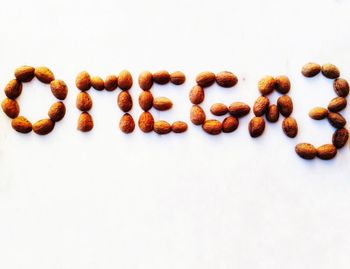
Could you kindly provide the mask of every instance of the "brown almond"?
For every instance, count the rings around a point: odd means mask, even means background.
[[[66,108],[64,104],[61,102],[55,102],[50,108],[48,114],[49,117],[52,121],[57,122],[64,118],[66,112]]]
[[[309,77],[313,77],[320,73],[321,69],[321,67],[320,65],[316,63],[311,62],[306,64],[302,67],[302,74],[306,77],[311,78]]]
[[[221,133],[222,131],[222,123],[220,121],[213,119],[209,120],[206,120],[203,125],[202,127],[205,132],[212,135],[217,135]]]
[[[82,112],[78,120],[78,130],[84,132],[88,132],[92,130],[94,126],[94,124],[92,116],[87,112]]]
[[[276,86],[276,82],[274,78],[271,76],[264,76],[258,83],[258,88],[261,94],[263,95],[267,95],[273,92]]]
[[[185,82],[186,78],[185,74],[183,72],[179,71],[177,71],[173,72],[170,76],[170,80],[172,84],[173,83],[175,85],[181,85]]]
[[[242,102],[235,102],[231,104],[228,109],[230,114],[233,116],[240,118],[241,117],[248,115],[250,111],[250,106]]]
[[[290,91],[291,85],[289,78],[287,76],[281,75],[282,76],[277,76],[275,79],[275,83],[276,91],[282,94],[286,94]]]
[[[334,80],[333,86],[334,90],[339,97],[346,97],[349,93],[349,85],[346,79],[338,78]]]
[[[104,84],[106,90],[109,91],[114,91],[118,86],[118,77],[114,75],[110,75],[106,77]]]
[[[326,144],[317,148],[317,155],[320,159],[324,160],[328,160],[332,159],[336,156],[337,152],[337,148],[334,145],[330,144]]]
[[[191,89],[189,96],[190,100],[193,104],[199,104],[203,102],[205,97],[204,89],[201,86],[197,85]]]
[[[329,112],[328,115],[328,120],[331,125],[335,128],[339,129],[344,127],[346,124],[346,120],[341,114],[332,112]]]
[[[324,64],[321,69],[323,75],[328,78],[331,79],[335,79],[339,77],[340,76],[340,72],[338,68],[335,65],[331,64]]]
[[[272,123],[277,122],[279,118],[280,112],[279,114],[279,110],[277,106],[278,105],[273,104],[268,107],[268,111],[266,113],[266,117],[267,121],[271,122]]]
[[[30,121],[24,117],[23,116],[19,116],[12,120],[11,124],[13,129],[17,131],[17,132],[24,133],[28,133],[32,131],[32,125]]]
[[[135,128],[135,123],[133,118],[128,112],[121,117],[119,124],[119,127],[121,131],[127,134],[133,132]]]
[[[255,117],[251,119],[249,123],[249,130],[250,136],[254,138],[258,137],[262,135],[265,129],[265,121],[263,117]]]
[[[148,133],[152,131],[153,129],[154,123],[154,119],[151,113],[149,112],[144,112],[140,115],[138,123],[139,127],[144,133]]]
[[[206,118],[206,116],[204,110],[198,105],[193,105],[191,109],[190,116],[191,122],[195,125],[201,125],[205,122]]]
[[[92,108],[93,104],[92,98],[90,96],[87,92],[81,92],[77,95],[76,104],[77,108],[82,111],[88,111]]]
[[[297,144],[295,148],[295,152],[302,158],[308,160],[314,159],[317,155],[317,151],[315,147],[311,144],[307,143],[299,143],[301,144]]]
[[[4,91],[6,96],[11,99],[15,99],[20,96],[20,95],[22,91],[22,84],[19,80],[15,79],[13,79],[7,84]]]
[[[131,74],[128,70],[124,70],[120,72],[118,78],[118,87],[123,90],[128,90],[132,87],[133,83],[133,79]]]
[[[268,98],[264,96],[259,96],[261,97],[258,97],[254,104],[253,109],[253,113],[254,111],[255,116],[259,117],[263,115],[267,112],[269,106],[269,102],[270,103]]]
[[[139,99],[139,104],[141,108],[145,111],[147,111],[151,109],[153,105],[153,101],[154,99],[152,93],[149,91],[144,91],[140,94]]]
[[[326,108],[320,107],[316,107],[312,109],[309,113],[310,118],[314,119],[315,120],[320,120],[325,119],[328,115],[328,110]]]
[[[150,90],[153,84],[153,76],[151,72],[147,71],[143,71],[139,76],[138,81],[139,85],[142,90],[146,91]]]
[[[170,109],[173,105],[172,101],[169,99],[165,97],[155,97],[153,103],[153,107],[158,110],[162,111]]]
[[[170,80],[170,75],[168,71],[164,70],[159,70],[161,71],[154,72],[153,75],[153,80],[155,83],[163,85],[168,83]]]
[[[90,89],[91,87],[91,78],[89,73],[85,71],[82,71],[77,75],[75,83],[77,88],[82,91],[86,91]]]
[[[34,68],[30,66],[21,66],[15,70],[15,76],[18,81],[23,82],[28,82],[32,80],[34,78],[35,74],[35,68]]]
[[[13,119],[19,116],[20,108],[16,100],[8,99],[10,98],[6,98],[2,101],[1,106],[3,111],[8,117]]]
[[[68,88],[66,84],[63,80],[53,80],[50,84],[51,91],[54,96],[58,99],[60,100],[64,100],[67,96],[68,92]]]
[[[101,91],[105,88],[104,84],[104,80],[100,77],[98,76],[94,76],[92,77],[91,78],[91,84],[93,88],[99,91]]]
[[[216,80],[217,84],[221,86],[222,87],[227,88],[235,86],[237,84],[238,80],[237,76],[231,72],[227,71],[225,71],[218,73],[216,76]]]
[[[332,137],[332,142],[335,147],[339,149],[345,146],[349,138],[349,133],[347,129],[343,128],[342,128],[335,131]]]
[[[347,105],[347,100],[343,97],[337,97],[333,99],[332,99],[329,104],[328,106],[328,110],[332,112],[338,112],[344,109]]]
[[[172,129],[170,124],[167,122],[163,120],[158,121],[154,122],[154,126],[153,127],[154,131],[158,134],[166,134],[170,133]]]
[[[177,121],[172,124],[171,128],[174,133],[182,133],[187,131],[188,127],[187,123],[186,123],[182,121]]]
[[[297,136],[298,130],[298,125],[295,119],[291,117],[288,117],[284,119],[282,124],[282,128],[287,137],[293,138]]]
[[[132,97],[128,91],[123,91],[119,93],[118,98],[118,105],[120,109],[124,112],[128,112],[132,109],[133,103]]]
[[[237,129],[239,125],[239,119],[233,116],[229,116],[224,119],[222,123],[222,131],[225,133],[229,133],[233,132]]]
[[[221,103],[216,103],[211,106],[210,110],[213,115],[220,116],[227,114],[228,110],[227,106],[225,104]]]
[[[35,68],[35,75],[37,79],[43,83],[48,84],[55,80],[55,77],[53,73],[49,68],[43,66]],[[33,128],[34,130],[34,126],[33,124]]]
[[[54,128],[55,124],[55,122],[50,119],[43,119],[41,120],[40,120],[35,123],[34,123],[32,127],[34,132],[39,135],[46,135],[50,133]]]
[[[279,97],[277,101],[277,105],[280,112],[284,117],[286,117],[290,116],[293,111],[293,103],[291,97],[287,95],[282,95],[284,96]]]
[[[212,85],[215,82],[216,78],[215,74],[214,73],[209,71],[205,71],[198,74],[196,78],[196,83],[200,86],[204,88],[204,87],[208,87]]]

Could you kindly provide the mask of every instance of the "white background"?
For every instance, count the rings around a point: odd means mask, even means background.
[[[9,119],[0,112],[0,269],[143,268],[161,269],[174,268],[277,268],[350,268],[350,150],[348,144],[333,161],[304,161],[295,154],[294,147],[298,142],[311,142],[318,146],[330,142],[333,129],[327,121],[314,122],[306,115],[313,106],[326,106],[334,94],[331,81],[320,76],[306,80],[300,73],[302,65],[310,61],[331,62],[339,66],[343,77],[350,79],[350,2],[345,0],[279,1],[234,1],[230,0],[202,1],[179,0],[175,1],[112,1],[15,0],[2,2],[0,12],[0,84],[3,89],[12,77],[14,69],[23,64],[51,67],[57,78],[65,79],[69,87],[66,116],[49,136],[21,135],[12,130]],[[300,131],[296,140],[285,137],[281,129],[282,118],[277,124],[268,124],[263,137],[251,139],[246,128],[252,113],[241,121],[239,129],[234,133],[212,137],[190,123],[188,92],[194,84],[196,74],[204,70],[219,71],[230,70],[239,76],[239,84],[230,90],[214,86],[206,90],[205,110],[214,102],[244,101],[251,105],[258,96],[257,82],[264,75],[288,75],[292,82],[291,94],[295,105],[293,116],[298,120]],[[90,133],[84,134],[75,130],[79,112],[75,107],[76,89],[74,83],[76,74],[83,70],[103,77],[126,68],[133,72],[135,84],[131,91],[135,104],[132,114],[136,121],[141,111],[136,102],[140,90],[136,82],[140,70],[183,70],[188,77],[184,86],[155,86],[152,91],[157,96],[169,96],[175,103],[170,112],[154,113],[155,119],[184,120],[190,124],[188,132],[181,135],[171,134],[164,136],[143,133],[137,128],[132,135],[123,135],[117,126],[121,115],[116,103],[117,92],[90,91],[94,100],[93,116],[96,128]],[[55,100],[48,87],[35,81],[26,84],[19,100],[23,114],[33,122],[46,116],[48,108]],[[273,94],[270,99],[275,102],[279,94]],[[343,113],[349,121],[349,109]]]

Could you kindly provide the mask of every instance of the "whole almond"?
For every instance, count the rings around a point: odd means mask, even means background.
[[[302,69],[302,74],[306,77],[311,78],[309,77],[313,77],[320,73],[321,69],[321,66],[319,64],[310,62],[310,63],[305,64]]]
[[[225,71],[218,73],[216,76],[216,80],[217,84],[223,87],[227,88],[235,86],[237,84],[238,80],[237,76],[231,72],[227,71]]]
[[[201,86],[197,85],[191,89],[189,96],[190,100],[193,104],[199,104],[203,102],[205,97],[204,89]]]
[[[48,114],[49,117],[52,121],[57,122],[61,120],[65,116],[66,110],[65,105],[61,102],[55,102],[50,108]]]
[[[263,117],[255,117],[251,119],[249,123],[249,130],[250,136],[254,138],[258,137],[262,135],[265,129],[265,121]]]
[[[205,122],[206,118],[206,116],[204,110],[198,105],[193,105],[191,109],[190,116],[191,122],[195,125],[201,125]]]
[[[343,128],[342,128],[335,131],[332,137],[332,142],[335,147],[339,149],[345,146],[349,138],[349,133],[347,129]]]
[[[7,84],[4,91],[6,96],[11,99],[15,99],[20,96],[20,95],[22,91],[22,84],[19,80],[15,79],[13,79]]]
[[[148,133],[152,131],[153,129],[154,123],[154,119],[151,113],[149,112],[144,112],[140,115],[138,123],[139,127],[143,132]]]
[[[284,117],[286,117],[290,116],[293,111],[293,103],[291,98],[287,95],[282,95],[284,96],[279,97],[277,101],[277,105],[280,112]]]
[[[222,123],[222,131],[225,133],[229,133],[233,132],[237,129],[239,125],[239,119],[233,116],[229,116],[224,119]]]
[[[211,106],[210,110],[213,115],[220,116],[227,114],[228,110],[227,106],[225,104],[221,103],[216,103]]]
[[[153,80],[155,83],[163,85],[168,83],[170,80],[170,75],[168,71],[164,70],[159,70],[161,71],[154,72],[153,75]]]
[[[268,111],[266,113],[266,117],[267,121],[271,122],[272,123],[277,122],[279,118],[280,112],[279,114],[279,110],[277,106],[278,105],[273,104],[268,107]]]
[[[92,78],[91,76],[91,84],[93,88],[99,91],[101,91],[105,88],[103,79],[101,77],[97,76],[93,76]]]
[[[255,102],[253,107],[253,111],[255,115],[255,116],[259,117],[263,115],[267,112],[269,106],[269,102],[270,103],[268,98],[264,96],[260,96]]]
[[[334,90],[339,97],[346,97],[349,93],[349,85],[346,79],[338,78],[334,80],[333,86]]]
[[[105,89],[108,91],[114,91],[118,86],[118,77],[114,75],[110,75],[108,76],[107,76],[104,82]]]
[[[332,159],[336,156],[337,152],[337,148],[334,145],[330,144],[326,144],[317,148],[317,155],[320,159],[324,160],[328,160]]]
[[[207,133],[213,135],[217,135],[221,133],[222,129],[222,123],[220,121],[213,119],[209,120],[206,120],[202,126],[203,130]]]
[[[120,109],[124,112],[128,112],[132,109],[133,103],[132,97],[128,91],[123,91],[119,93],[118,98],[118,105]]]
[[[172,124],[171,128],[174,133],[182,133],[186,131],[187,131],[188,127],[187,123],[186,123],[182,121],[176,121]]]
[[[32,128],[35,133],[41,135],[46,135],[50,133],[54,128],[55,124],[51,119],[42,119],[33,124]]]
[[[216,78],[215,74],[214,73],[209,71],[205,71],[198,74],[196,78],[196,83],[200,86],[204,88],[204,87],[208,87],[212,85],[215,82]]]
[[[143,71],[139,76],[138,81],[139,85],[142,90],[146,91],[150,90],[153,84],[153,76],[151,72],[147,71]]]
[[[186,79],[186,77],[184,73],[180,71],[176,71],[174,72],[170,75],[170,79],[171,83],[173,83],[175,85],[180,85],[184,83]]]
[[[152,93],[148,91],[144,91],[140,94],[139,99],[139,104],[141,108],[145,111],[147,111],[151,109],[153,105],[153,101],[154,99]]]
[[[92,116],[87,112],[83,112],[79,117],[78,122],[78,130],[84,132],[88,132],[92,130],[94,126],[94,124]]]
[[[297,123],[295,119],[291,117],[288,117],[284,119],[282,124],[282,128],[287,137],[293,138],[297,136],[298,131],[298,127]]]
[[[85,71],[82,71],[77,75],[75,83],[77,88],[82,91],[86,91],[90,89],[91,87],[91,78],[89,73]]]
[[[339,113],[329,112],[328,115],[328,120],[331,125],[335,128],[339,129],[344,127],[346,125],[346,121],[344,117],[340,114]]]
[[[53,80],[50,84],[51,91],[54,96],[58,99],[60,100],[64,100],[67,96],[68,92],[68,88],[65,82],[61,80]]]
[[[155,97],[153,103],[153,107],[158,110],[162,111],[170,109],[173,105],[172,101],[169,99],[165,97]]]
[[[276,80],[271,76],[264,76],[258,83],[258,88],[261,94],[263,95],[267,95],[273,92],[276,86]]]
[[[35,74],[35,68],[34,68],[30,66],[21,66],[15,70],[15,76],[18,81],[23,82],[28,82],[32,80],[34,78]]]
[[[316,107],[312,109],[309,113],[310,118],[314,119],[315,120],[320,120],[325,119],[328,115],[328,110],[326,108],[320,107]]]
[[[77,95],[76,104],[77,108],[82,111],[88,111],[92,108],[93,104],[93,102],[90,96],[87,92],[81,92]]]
[[[228,109],[231,115],[239,118],[245,116],[250,113],[250,109],[249,105],[246,104],[242,102],[235,102],[231,104]]]
[[[307,143],[299,143],[301,144],[297,144],[295,148],[295,152],[302,158],[308,160],[314,159],[317,155],[317,151],[315,147],[311,144]]]
[[[332,112],[338,112],[344,109],[347,105],[347,100],[343,97],[337,97],[333,99],[332,99],[329,104],[328,106],[328,110]]]
[[[43,66],[35,68],[35,75],[38,80],[46,84],[52,83],[50,82],[56,79],[53,73],[49,68]],[[34,126],[33,124],[33,128],[34,130]]]
[[[128,112],[121,117],[119,124],[119,127],[121,131],[128,134],[133,132],[135,128],[135,123],[133,118]]]
[[[8,117],[13,119],[19,116],[20,108],[16,100],[8,99],[10,98],[6,98],[2,101],[1,106],[3,111]]]
[[[153,127],[154,131],[158,134],[166,134],[170,133],[172,129],[170,124],[167,122],[163,120],[158,121],[154,122],[154,126]]]
[[[24,117],[23,116],[19,116],[12,120],[11,124],[13,129],[17,131],[17,132],[24,133],[28,133],[32,131],[32,125],[30,121]]]
[[[276,82],[275,88],[276,86],[276,91],[277,91],[282,94],[286,94],[290,91],[291,85],[289,78],[287,76],[281,75],[282,76],[277,76],[275,79],[275,84]]]
[[[326,64],[322,66],[321,70],[323,75],[328,78],[331,79],[335,79],[339,77],[340,76],[340,72],[338,68],[335,65],[331,64]]]
[[[128,70],[124,70],[120,72],[118,78],[118,87],[123,90],[128,90],[132,87],[133,83],[133,79],[131,74]]]

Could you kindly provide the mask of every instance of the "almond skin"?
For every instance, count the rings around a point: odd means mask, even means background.
[[[258,137],[262,135],[265,129],[265,121],[263,117],[253,117],[249,123],[249,130],[250,136],[254,138]]]
[[[61,80],[53,80],[50,84],[51,91],[54,96],[58,99],[61,100],[65,100],[65,99],[67,96],[68,92],[68,88],[65,82]]]
[[[91,84],[93,88],[99,91],[101,91],[105,88],[103,79],[101,77],[97,76],[93,76],[92,78],[91,76]]]
[[[212,135],[217,135],[221,133],[222,131],[222,123],[220,121],[213,119],[209,120],[206,120],[203,125],[202,127],[205,132]]]
[[[211,106],[210,110],[213,115],[220,116],[227,114],[228,110],[227,106],[225,104],[221,103],[216,103]]]
[[[346,121],[344,117],[340,114],[339,113],[329,112],[327,117],[329,122],[333,127],[338,129],[342,128],[346,125]]]
[[[32,131],[32,126],[31,122],[24,117],[22,116],[20,116],[13,119],[11,124],[13,129],[17,131],[17,132],[24,133],[28,133]]]
[[[347,129],[343,128],[335,131],[332,137],[332,142],[334,146],[338,149],[343,147],[345,146],[347,142],[349,137],[349,133]]]
[[[155,97],[153,103],[153,107],[158,110],[163,111],[170,109],[173,105],[172,101],[169,99],[165,97]]]
[[[154,122],[154,126],[153,127],[154,131],[158,134],[166,134],[170,133],[172,129],[170,124],[167,122],[163,120],[158,121]]]
[[[15,76],[18,81],[23,82],[28,82],[32,80],[34,78],[35,74],[35,68],[34,68],[30,66],[21,66],[15,70]]]
[[[61,120],[62,120],[65,115],[66,111],[65,105],[61,102],[55,102],[50,108],[48,114],[49,117],[52,121],[57,122]]]
[[[231,104],[228,109],[230,114],[235,117],[239,117],[238,118],[248,115],[250,111],[250,106],[242,102],[235,102]]]
[[[259,117],[263,115],[267,112],[269,105],[270,102],[268,98],[264,96],[260,96],[255,102],[253,107],[253,111],[255,115],[255,116]]]
[[[154,123],[154,119],[151,113],[147,112],[143,112],[140,116],[139,118],[138,125],[142,132],[147,133],[151,132],[153,129]]]
[[[154,99],[152,93],[148,91],[144,91],[140,94],[139,99],[139,104],[141,108],[145,111],[147,111],[151,109],[153,105],[153,101]]]
[[[323,160],[328,160],[332,159],[336,156],[337,152],[337,150],[335,146],[331,144],[326,144],[317,148],[317,154],[318,158],[322,159]]]
[[[90,96],[87,92],[80,92],[77,97],[76,101],[76,105],[79,110],[84,111],[88,111],[92,108],[93,104],[93,102]]]
[[[279,114],[279,110],[277,106],[278,105],[273,104],[268,107],[268,111],[266,113],[266,117],[267,121],[271,122],[272,123],[277,122],[279,118],[280,112]]]
[[[77,75],[75,83],[77,88],[82,91],[86,91],[90,89],[91,87],[91,78],[89,73],[85,71],[82,71]]]
[[[299,143],[301,144],[297,144],[295,148],[295,152],[302,158],[308,160],[314,159],[317,155],[317,151],[315,147],[311,144],[307,143]]]
[[[282,128],[287,137],[293,138],[297,136],[298,131],[298,127],[297,123],[295,119],[291,117],[288,117],[284,119],[282,124]]]
[[[205,93],[203,88],[201,86],[197,85],[191,89],[189,96],[189,98],[192,104],[199,104],[203,102],[205,97]]]
[[[182,133],[187,131],[188,127],[187,123],[186,123],[182,121],[177,121],[172,124],[171,128],[174,133]]]
[[[20,108],[17,102],[17,101],[7,98],[6,98],[2,101],[1,106],[3,111],[8,117],[13,119],[19,116]]]
[[[118,87],[123,90],[128,90],[132,87],[133,83],[133,79],[131,74],[128,70],[124,70],[120,72],[118,78]]]
[[[277,105],[280,112],[284,117],[286,117],[290,116],[293,111],[293,103],[291,98],[287,95],[282,95],[284,96],[279,97],[277,101]]]
[[[225,133],[229,133],[233,132],[237,129],[239,125],[239,121],[238,118],[231,116],[224,118],[222,125],[222,131]]]
[[[197,75],[196,80],[197,85],[198,85],[204,88],[207,87],[211,86],[215,81],[216,79],[216,77],[214,73],[209,71],[204,71],[206,72],[202,72]]]
[[[175,85],[181,85],[185,82],[186,78],[185,74],[183,72],[179,71],[177,71],[173,72],[170,76],[170,80],[172,84],[173,83]]]
[[[118,86],[118,77],[114,75],[110,75],[106,77],[104,84],[106,90],[109,91],[114,91]]]
[[[133,118],[128,112],[121,117],[119,124],[119,127],[121,131],[127,134],[133,132],[135,128],[135,123]]]
[[[20,95],[22,91],[22,84],[19,80],[15,79],[13,79],[7,84],[4,91],[6,96],[11,99],[15,99],[20,96]]]
[[[282,94],[286,94],[290,91],[291,85],[289,78],[287,76],[281,75],[282,76],[278,76],[275,78],[276,86],[275,84],[276,90],[276,91]]]
[[[264,76],[258,83],[258,88],[261,94],[263,95],[267,95],[273,92],[276,86],[276,82],[274,78],[271,76]]]
[[[46,135],[50,133],[54,129],[55,123],[50,119],[42,119],[44,120],[40,120],[35,123],[34,123],[32,127],[34,132],[39,135]]]
[[[206,118],[206,116],[204,110],[198,105],[193,105],[191,109],[190,116],[191,122],[195,125],[201,125],[205,122]]]
[[[309,78],[312,77],[313,77],[320,73],[321,69],[321,66],[319,64],[310,62],[310,63],[305,64],[302,68],[302,71],[301,71],[304,76]]]
[[[320,107],[316,107],[312,109],[309,113],[310,118],[314,119],[315,120],[320,120],[325,119],[328,115],[328,110],[326,108]]]
[[[128,112],[132,109],[133,103],[132,97],[128,91],[123,91],[119,93],[118,98],[118,105],[120,109],[124,112]]]
[[[55,77],[53,73],[49,68],[43,66],[35,68],[35,75],[37,79],[43,83],[48,84],[55,80]],[[33,128],[34,130],[34,126],[33,124]]]
[[[339,97],[346,97],[349,93],[349,86],[348,82],[344,79],[340,78],[336,78],[333,84],[333,88],[336,93]]]
[[[332,99],[329,104],[328,106],[328,110],[332,112],[338,112],[344,109],[347,105],[347,100],[343,97],[337,97],[333,99]]]
[[[82,112],[78,120],[78,127],[77,127],[79,131],[84,132],[88,132],[92,130],[94,126],[94,124],[92,116],[87,112]]]
[[[163,85],[168,83],[170,80],[170,75],[168,71],[164,70],[159,70],[161,71],[154,72],[153,75],[153,80],[155,83]]]
[[[217,84],[221,86],[222,87],[227,88],[235,86],[237,84],[238,80],[237,76],[231,72],[227,71],[225,71],[218,73],[216,76],[216,80]]]
[[[139,76],[138,81],[139,85],[142,90],[147,91],[151,89],[153,85],[153,76],[151,72],[147,71],[143,71]]]
[[[322,66],[321,71],[324,76],[330,79],[335,79],[339,77],[340,76],[340,72],[338,68],[335,65],[331,64],[326,64]]]

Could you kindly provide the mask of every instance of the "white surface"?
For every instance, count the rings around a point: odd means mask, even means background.
[[[50,66],[57,78],[63,78],[70,87],[66,116],[50,136],[20,135],[11,130],[9,119],[0,112],[0,268],[12,269],[73,268],[95,269],[100,268],[245,268],[350,268],[350,232],[350,152],[348,144],[333,161],[302,161],[294,152],[295,143],[304,141],[321,144],[330,142],[333,130],[327,122],[318,123],[309,119],[307,113],[314,106],[325,106],[334,95],[330,81],[320,77],[308,80],[300,75],[301,66],[308,61],[331,62],[339,66],[343,77],[350,79],[349,1],[236,1],[228,0],[206,1],[107,1],[52,1],[4,1],[0,10],[0,84],[2,88],[13,76],[13,70],[22,64]],[[117,93],[97,92],[93,90],[95,130],[87,135],[76,131],[76,123],[79,113],[75,106],[76,89],[74,83],[76,74],[82,70],[104,77],[125,68],[131,70],[136,81],[140,71],[166,69],[170,71],[181,70],[187,74],[187,83],[180,87],[156,87],[152,93],[171,97],[175,104],[172,112],[154,113],[155,117],[169,120],[182,119],[189,122],[189,90],[194,84],[195,75],[204,70],[236,72],[240,80],[238,86],[230,90],[213,87],[207,90],[206,109],[215,101],[223,101],[228,104],[236,100],[244,101],[252,105],[258,94],[256,83],[264,74],[287,74],[292,80],[292,95],[295,106],[293,116],[297,118],[301,130],[295,140],[283,136],[280,120],[276,125],[269,124],[263,136],[254,140],[248,135],[247,126],[252,114],[242,120],[239,128],[235,133],[213,137],[204,134],[201,129],[190,124],[187,134],[159,136],[155,134],[144,134],[138,129],[131,135],[123,135],[117,127],[121,114],[116,104]],[[26,85],[20,100],[22,114],[34,121],[46,116],[48,107],[54,100],[46,86],[34,82]],[[140,90],[135,82],[132,93],[135,104],[132,114],[136,120],[141,111],[136,102]],[[349,119],[349,109],[344,114]]]

